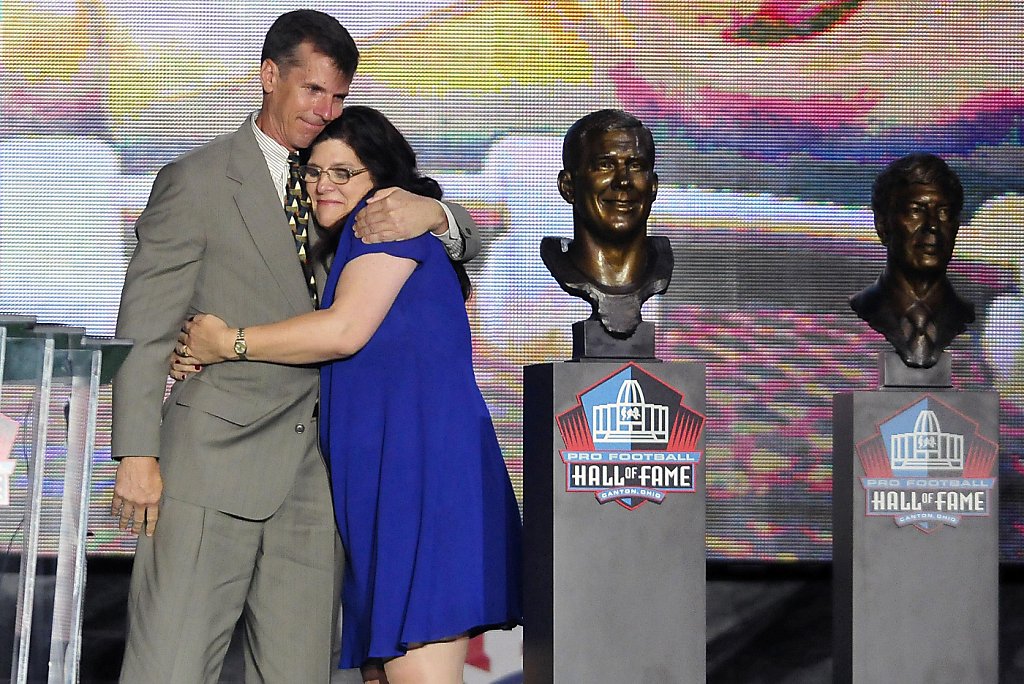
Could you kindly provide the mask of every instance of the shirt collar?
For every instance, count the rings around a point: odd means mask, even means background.
[[[266,159],[269,167],[272,169],[282,166],[287,166],[288,162],[289,150],[263,132],[257,124],[257,118],[260,111],[255,111],[250,118],[252,128],[258,144]]]

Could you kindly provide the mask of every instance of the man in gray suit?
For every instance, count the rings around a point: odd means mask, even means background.
[[[218,138],[164,167],[156,178],[148,205],[136,224],[138,243],[126,276],[116,334],[136,343],[114,381],[112,454],[119,459],[112,507],[122,527],[140,534],[130,588],[127,644],[121,682],[217,682],[235,622],[244,617],[247,681],[316,683],[329,681],[334,595],[334,526],[327,475],[317,448],[318,369],[259,363],[218,364],[175,386],[164,402],[168,359],[183,320],[191,313],[212,312],[239,326],[281,320],[314,308],[284,208],[289,154],[305,148],[340,113],[359,59],[355,44],[339,22],[320,12],[302,10],[281,15],[268,32],[261,60],[262,107],[235,132]],[[474,225],[463,209],[387,188],[365,211],[356,230],[367,239],[399,239],[432,230],[444,239],[450,252],[468,259],[480,248]],[[235,349],[244,358],[244,339]]]

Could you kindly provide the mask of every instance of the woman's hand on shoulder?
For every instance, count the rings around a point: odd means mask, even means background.
[[[353,230],[355,236],[367,243],[389,242],[410,239],[431,231],[438,231],[442,232],[447,230],[447,218],[439,202],[428,197],[424,197],[396,187],[389,187],[377,191],[367,200],[367,204],[357,215]]]

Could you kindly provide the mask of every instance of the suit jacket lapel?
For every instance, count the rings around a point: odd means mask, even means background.
[[[295,313],[303,313],[311,310],[312,306],[283,206],[279,201],[266,162],[253,134],[248,118],[233,137],[231,153],[227,168],[227,176],[240,184],[233,197],[244,224],[265,262]]]

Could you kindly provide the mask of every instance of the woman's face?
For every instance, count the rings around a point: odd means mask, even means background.
[[[325,228],[333,228],[351,212],[356,205],[373,187],[374,181],[370,174],[366,172],[351,176],[347,183],[339,184],[330,179],[328,169],[344,169],[350,172],[360,171],[365,168],[353,149],[346,143],[340,140],[330,139],[318,143],[312,148],[308,164],[322,170],[318,181],[306,183],[312,207],[319,225]]]

